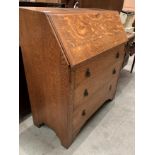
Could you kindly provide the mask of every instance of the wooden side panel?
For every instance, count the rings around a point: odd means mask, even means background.
[[[48,20],[46,15],[44,13],[31,11],[30,10],[20,9],[20,41],[22,48],[22,52],[24,64],[30,97],[34,122],[37,126],[43,123],[54,129],[57,134],[60,138],[62,143],[65,147],[69,146],[72,140],[71,122],[70,118],[71,112],[69,111],[71,107],[70,102],[70,69],[67,60],[64,56],[61,50],[61,46],[59,44],[57,40],[53,29]]]
[[[84,13],[85,12],[79,13],[81,12],[76,11],[77,13],[60,14],[48,13],[50,16],[51,21],[53,21],[54,25],[59,37],[62,44],[67,57],[71,64],[71,66],[74,66],[80,63],[108,50],[121,44],[122,44],[127,41],[127,38],[122,24],[121,23],[120,18],[118,13],[114,11],[94,11],[88,10]]]

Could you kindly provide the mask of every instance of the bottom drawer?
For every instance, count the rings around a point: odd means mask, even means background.
[[[113,98],[115,94],[117,82],[117,77],[114,78],[106,82],[107,83],[94,94],[91,96],[90,96],[89,100],[85,103],[84,103],[75,110],[73,116],[73,128],[74,136],[78,133],[80,129],[85,123],[89,118],[103,103],[109,99],[113,99]]]

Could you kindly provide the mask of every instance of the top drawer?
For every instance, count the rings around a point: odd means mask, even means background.
[[[96,58],[92,61],[91,62],[79,67],[79,68],[75,70],[75,88],[79,86],[80,84],[86,80],[87,80],[91,77],[93,77],[97,76],[102,73],[103,73],[106,68],[112,65],[117,62],[122,62],[124,58],[124,46],[120,46],[118,47],[117,47],[108,51],[104,54],[101,56]]]

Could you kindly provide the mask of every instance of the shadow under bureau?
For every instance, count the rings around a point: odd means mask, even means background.
[[[31,106],[34,124],[39,127],[41,124],[45,124],[54,130],[61,141],[62,145],[68,148],[71,144],[81,128],[90,117],[106,100],[113,99],[115,93],[120,70],[121,69],[124,57],[124,45],[127,40],[126,34],[121,23],[118,12],[114,11],[82,9],[34,8],[20,8],[20,41],[26,77],[30,99]]]

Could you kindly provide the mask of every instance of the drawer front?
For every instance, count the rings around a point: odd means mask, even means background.
[[[96,76],[90,78],[90,79],[83,81],[82,85],[81,83],[76,89],[75,87],[74,96],[74,110],[83,104],[84,102],[88,102],[90,97],[95,93],[99,91],[105,84],[106,86],[106,83],[110,81],[108,80],[112,78],[116,79],[119,75],[120,70],[121,68],[122,62],[117,62],[119,63],[114,64],[109,67],[108,67]],[[103,93],[105,92],[103,92],[102,95],[104,95]]]
[[[89,118],[104,102],[109,99],[112,99],[115,93],[116,89],[117,81],[117,77],[115,77],[110,80],[106,81],[106,83],[96,92],[91,96],[89,98],[87,101],[88,102],[84,102],[74,111],[73,116],[73,129],[74,135],[76,135],[84,124]]]
[[[124,57],[124,46],[119,46],[121,47],[117,47],[108,51],[102,56],[98,57],[92,61],[84,65],[79,67],[79,68],[75,70],[75,88],[79,86],[79,85],[85,81],[100,75],[101,74],[110,66],[118,62],[121,62],[122,64]]]

